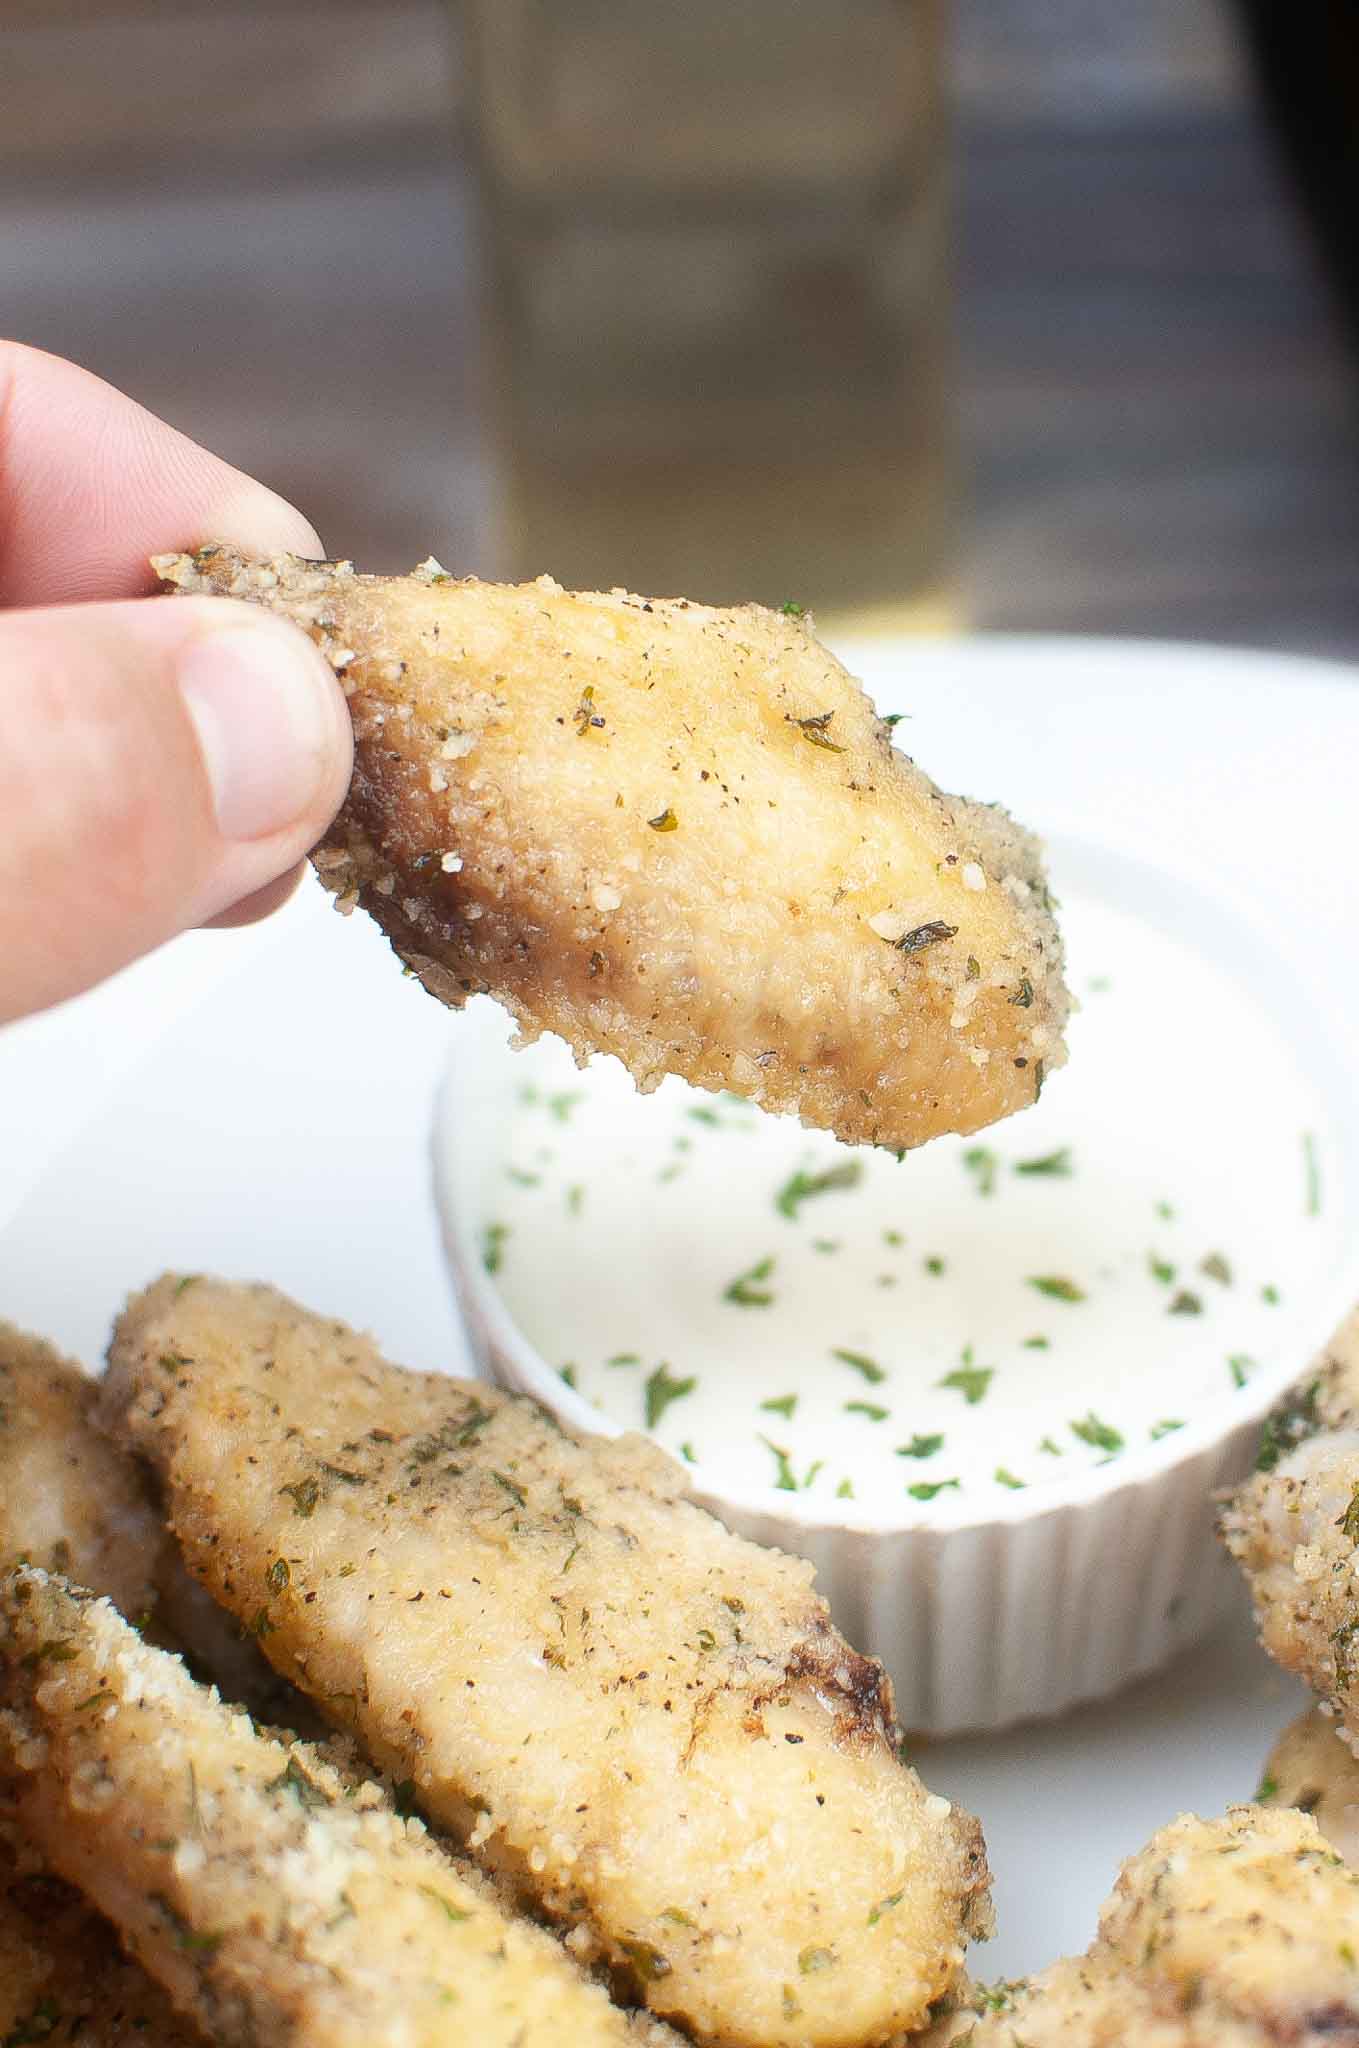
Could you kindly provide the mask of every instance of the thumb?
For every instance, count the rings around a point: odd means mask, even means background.
[[[343,798],[351,767],[351,728],[342,693],[323,657],[299,630],[279,618],[227,600],[213,598],[107,604],[0,614],[0,1023],[81,991],[180,931],[207,921],[286,873],[318,839]]]

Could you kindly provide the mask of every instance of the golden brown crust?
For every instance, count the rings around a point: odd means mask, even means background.
[[[1311,1435],[1268,1470],[1255,1474],[1222,1509],[1219,1526],[1224,1540],[1247,1578],[1264,1647],[1284,1668],[1297,1672],[1334,1711],[1352,1739],[1359,1740],[1359,1437],[1359,1428]]]
[[[76,2043],[85,2048],[192,2048],[201,2038],[176,2015],[164,1993],[139,1966],[123,1957],[112,1929],[68,1883],[52,1875],[5,1815],[5,1803],[0,1799],[0,2040],[9,2048],[63,2048]]]
[[[258,1631],[266,1653],[481,1859],[514,1879],[614,1964],[630,1967],[649,2004],[707,2040],[747,2044],[871,2044],[919,2023],[960,1974],[964,1937],[985,1916],[985,1860],[976,1823],[930,1795],[897,1759],[889,1689],[880,1668],[855,1655],[830,1626],[805,1564],[739,1540],[684,1498],[681,1469],[638,1438],[581,1445],[537,1408],[487,1387],[401,1371],[343,1326],[309,1314],[269,1289],[164,1279],[127,1309],[111,1349],[106,1416],[158,1469],[185,1557],[221,1601]]]
[[[142,1643],[106,1601],[94,1601],[41,1572],[20,1569],[0,1585],[0,1774],[9,1778],[23,1825],[54,1866],[94,1898],[150,1973],[214,2041],[249,2048],[445,2048],[452,2039],[487,2048],[627,2048],[633,2029],[549,1935],[508,1913],[487,1885],[435,1847],[418,1823],[400,1820],[377,1785],[348,1782],[314,1748],[269,1739],[191,1678],[177,1658]]]
[[[1295,1808],[1312,1816],[1327,1841],[1351,1866],[1359,1867],[1359,1762],[1339,1732],[1333,1714],[1314,1706],[1289,1724],[1272,1748],[1265,1765],[1257,1798],[1263,1805]]]
[[[226,1694],[270,1720],[296,1725],[305,1703],[278,1681],[263,1658],[191,1579],[167,1533],[143,1472],[95,1427],[92,1416],[100,1385],[47,1343],[0,1321],[0,1569],[22,1559],[61,1573],[111,1600],[127,1618],[149,1628],[153,1638],[180,1650]]]
[[[977,2048],[1124,2048],[1135,2041],[1139,2048],[1359,2048],[1359,1877],[1342,1863],[1307,1815],[1242,1806],[1213,1822],[1182,1815],[1126,1864],[1101,1917],[1100,1933],[1085,1957],[1063,1960],[1032,1981],[997,1988],[967,2043]]]
[[[276,609],[305,627],[329,657],[349,697],[357,744],[352,789],[314,864],[343,907],[363,904],[425,987],[455,1008],[480,991],[505,1003],[530,1037],[552,1029],[578,1053],[615,1052],[645,1089],[671,1071],[830,1128],[846,1140],[910,1147],[944,1131],[970,1131],[1029,1104],[1064,1055],[1061,953],[1034,842],[999,811],[945,796],[900,752],[860,688],[802,624],[752,605],[731,610],[613,593],[568,593],[549,580],[506,587],[424,574],[389,580],[288,556],[255,563],[222,545],[155,561],[164,582],[182,591],[229,594]]]

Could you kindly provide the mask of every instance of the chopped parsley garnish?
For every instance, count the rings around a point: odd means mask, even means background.
[[[271,1565],[266,1575],[266,1585],[271,1594],[280,1594],[289,1587],[291,1578],[290,1569],[286,1559],[278,1558]]]
[[[605,1362],[607,1368],[626,1368],[638,1366],[642,1361],[640,1355],[634,1352],[612,1354]]]
[[[987,1146],[975,1146],[967,1149],[961,1156],[964,1168],[975,1175],[977,1191],[982,1197],[990,1196],[994,1190],[999,1162],[997,1154]]]
[[[417,1887],[421,1893],[442,1910],[449,1921],[456,1922],[464,1922],[472,1917],[469,1912],[454,1905],[444,1894],[433,1887],[421,1884]]]
[[[1320,1168],[1314,1134],[1309,1132],[1302,1135],[1305,1179],[1305,1214],[1312,1217],[1319,1215],[1321,1208],[1321,1191]]]
[[[871,1908],[867,1917],[867,1926],[875,1927],[885,1914],[899,1905],[906,1894],[904,1888],[880,1901]]]
[[[517,1185],[528,1187],[535,1187],[541,1184],[541,1175],[509,1164],[505,1169],[508,1178]]]
[[[893,713],[883,715],[882,722],[889,730],[894,729],[897,724],[909,718],[911,714]]]
[[[293,1500],[295,1516],[304,1519],[310,1518],[320,1498],[320,1488],[317,1480],[310,1477],[301,1481],[283,1486],[280,1491]]]
[[[788,599],[781,605],[780,610],[782,615],[791,619],[800,620],[806,615],[806,606],[792,599]]]
[[[573,1184],[566,1190],[565,1201],[567,1212],[572,1215],[579,1215],[584,1205],[585,1189],[581,1184]]]
[[[970,1347],[964,1353],[961,1365],[935,1383],[939,1388],[957,1390],[962,1394],[967,1405],[977,1405],[984,1397],[994,1376],[994,1368],[977,1367],[972,1361],[972,1353]]]
[[[794,720],[804,739],[819,748],[837,753],[843,753],[846,749],[829,737],[829,727],[835,714],[833,709],[817,715]]]
[[[1088,1445],[1114,1455],[1124,1448],[1124,1438],[1115,1428],[1104,1422],[1091,1410],[1084,1419],[1071,1421],[1068,1426],[1077,1438]]]
[[[933,1500],[938,1494],[947,1489],[961,1490],[961,1483],[956,1477],[937,1482],[916,1482],[905,1488],[910,1497],[923,1501]]]
[[[775,1261],[773,1257],[767,1257],[733,1280],[723,1292],[723,1300],[745,1307],[756,1306],[762,1307],[771,1305],[775,1298],[773,1292],[763,1285],[773,1272]]]
[[[830,1255],[838,1252],[841,1247],[840,1241],[821,1238],[812,1240],[812,1249],[821,1255]]]
[[[698,1460],[691,1443],[687,1440],[679,1446],[680,1456],[689,1464],[696,1464]]]
[[[959,928],[940,920],[932,920],[909,930],[893,943],[896,949],[908,955],[914,954],[936,943],[956,936]]]
[[[1221,1252],[1211,1252],[1200,1262],[1200,1271],[1207,1277],[1213,1279],[1223,1286],[1232,1285],[1232,1272],[1229,1263]]]
[[[899,1457],[908,1457],[918,1459],[924,1459],[935,1455],[943,1446],[945,1439],[943,1433],[927,1434],[916,1433],[908,1444],[897,1447],[895,1454]]]
[[[1352,1544],[1359,1544],[1359,1486],[1356,1487],[1344,1512],[1335,1524]]]
[[[1174,1282],[1177,1270],[1174,1264],[1162,1258],[1155,1253],[1148,1253],[1148,1271],[1158,1283],[1168,1286]]]
[[[511,1498],[515,1505],[522,1508],[527,1504],[525,1490],[506,1474],[496,1469],[490,1469],[489,1477]]]
[[[686,1114],[690,1120],[712,1127],[721,1128],[722,1120],[716,1111],[709,1107],[702,1105],[687,1108]]]
[[[1023,1340],[1023,1348],[1042,1350],[1050,1348],[1050,1339],[1045,1335],[1040,1334],[1029,1337]]]
[[[1297,1391],[1266,1419],[1255,1467],[1257,1471],[1271,1471],[1279,1460],[1320,1430],[1323,1422],[1316,1409],[1321,1383],[1317,1378],[1305,1389]]]
[[[786,1419],[792,1419],[796,1410],[798,1397],[794,1392],[786,1395],[762,1401],[759,1405],[762,1411],[780,1414]]]
[[[1359,1630],[1359,1621],[1351,1621],[1340,1626],[1329,1638],[1334,1651],[1336,1682],[1341,1689],[1348,1690],[1352,1682],[1353,1672],[1350,1660],[1354,1639]]]
[[[676,830],[678,826],[678,819],[673,807],[667,806],[663,811],[647,820],[649,827],[655,831],[665,833]]]
[[[561,1091],[548,1096],[545,1102],[549,1112],[560,1123],[568,1122],[574,1108],[583,1098],[582,1091]]]
[[[1023,1490],[1027,1483],[1016,1476],[1003,1466],[997,1466],[994,1473],[994,1478],[997,1483],[1011,1490]]]
[[[1031,1006],[1033,1001],[1033,987],[1029,978],[1023,977],[1015,993],[1008,998],[1009,1006],[1027,1008]]]
[[[845,1412],[861,1414],[872,1422],[879,1422],[887,1418],[890,1412],[887,1408],[865,1401],[850,1401],[843,1404]]]
[[[1227,1361],[1233,1384],[1238,1389],[1245,1387],[1255,1367],[1255,1360],[1246,1354],[1232,1354]]]
[[[774,1483],[777,1490],[796,1491],[798,1486],[788,1452],[775,1444],[762,1434],[758,1439],[770,1452],[776,1460],[776,1477]]]
[[[1051,1436],[1045,1436],[1040,1440],[1038,1448],[1041,1452],[1058,1457],[1064,1455],[1062,1448],[1055,1442]]]
[[[1169,1418],[1156,1421],[1152,1426],[1150,1432],[1151,1441],[1157,1441],[1169,1434],[1179,1430],[1184,1427],[1183,1420],[1175,1418]]]
[[[885,1370],[873,1359],[858,1351],[836,1347],[832,1349],[831,1355],[855,1370],[870,1384],[881,1384],[887,1376]]]
[[[932,1255],[925,1258],[923,1262],[924,1270],[932,1276],[937,1277],[942,1275],[946,1269],[946,1261],[937,1255]]]
[[[1179,1289],[1168,1305],[1167,1313],[1173,1315],[1197,1315],[1203,1313],[1203,1304],[1201,1298],[1191,1290]]]
[[[809,1199],[831,1192],[852,1188],[860,1182],[863,1172],[862,1161],[847,1160],[816,1173],[797,1170],[775,1195],[775,1206],[779,1213],[790,1220],[796,1220],[802,1203]]]
[[[698,1383],[694,1375],[680,1380],[671,1376],[667,1365],[663,1360],[646,1379],[644,1390],[646,1428],[653,1429],[658,1425],[666,1410],[672,1403],[691,1394]]]
[[[574,1391],[577,1387],[577,1377],[575,1364],[569,1363],[559,1368],[559,1376],[564,1383]]]
[[[493,1222],[486,1225],[483,1233],[482,1256],[483,1266],[488,1273],[493,1274],[500,1270],[503,1260],[505,1243],[510,1234],[509,1225]]]
[[[1073,1173],[1071,1148],[1064,1146],[1050,1153],[1014,1163],[1013,1170],[1017,1175],[1033,1177],[1071,1177]]]
[[[1045,1297],[1069,1303],[1077,1303],[1086,1300],[1085,1291],[1069,1278],[1057,1275],[1029,1276],[1028,1284]]]
[[[817,1973],[833,1966],[836,1960],[833,1949],[828,1947],[808,1946],[800,1951],[798,1959],[799,1973],[804,1976]]]
[[[839,1483],[836,1489],[836,1497],[843,1499],[854,1499],[854,1493],[851,1480],[846,1476]]]
[[[1262,1300],[1267,1305],[1279,1305],[1280,1295],[1278,1288],[1272,1284],[1265,1284],[1260,1291]]]
[[[1266,1773],[1261,1779],[1253,1795],[1254,1803],[1268,1803],[1277,1797],[1279,1789],[1278,1781],[1272,1776]]]

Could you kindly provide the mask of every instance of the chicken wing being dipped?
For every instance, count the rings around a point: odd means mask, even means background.
[[[1348,1864],[1359,1869],[1359,1762],[1338,1732],[1334,1717],[1318,1706],[1305,1711],[1283,1731],[1266,1761],[1257,1798],[1260,1804],[1275,1807],[1293,1807],[1312,1816],[1322,1834]]]
[[[10,1779],[21,1823],[54,1867],[94,1899],[181,2011],[228,2048],[447,2048],[454,2041],[482,2048],[625,2048],[639,2033],[549,1935],[507,1911],[492,1891],[436,1848],[418,1824],[400,1820],[377,1785],[345,1781],[316,1750],[262,1736],[244,1713],[224,1707],[169,1654],[145,1645],[112,1608],[39,1571],[21,1568],[0,1584],[0,1771]]]
[[[672,1072],[831,1129],[845,1140],[908,1148],[946,1131],[972,1131],[1029,1104],[1064,1055],[1061,951],[1034,842],[1001,811],[944,795],[901,753],[861,689],[798,618],[612,593],[568,593],[547,578],[515,587],[452,580],[432,565],[405,579],[356,575],[349,563],[248,559],[221,544],[154,563],[165,583],[182,592],[227,594],[271,607],[302,625],[329,657],[349,696],[357,747],[346,806],[313,860],[342,906],[367,909],[423,986],[454,1008],[487,991],[511,1009],[528,1038],[551,1029],[577,1053],[616,1053],[644,1089]]]
[[[369,1342],[269,1290],[165,1278],[130,1306],[115,1331],[103,1418],[154,1464],[189,1568],[256,1633],[267,1655],[413,1793],[428,1815],[573,1930],[571,1941],[629,1971],[646,2003],[705,2042],[867,2048],[923,2024],[959,1978],[966,1935],[986,1931],[986,1869],[978,1828],[899,1763],[886,1677],[833,1632],[806,1565],[739,1539],[685,1499],[680,1468],[639,1440],[576,1442],[527,1400],[386,1364]]]
[[[1308,1815],[1240,1806],[1218,1821],[1180,1816],[1126,1863],[1102,1915],[1099,1934],[1084,1957],[1065,1959],[1032,1980],[997,1987],[981,1996],[983,2015],[957,2048],[962,2048],[1201,2048],[1359,2048],[1359,1877],[1342,1862]]]
[[[278,1680],[253,1643],[245,1639],[189,1575],[166,1532],[141,1471],[94,1426],[91,1416],[99,1384],[45,1342],[0,1322],[0,1569],[22,1560],[59,1571],[75,1582],[109,1598],[130,1621],[149,1628],[155,1638],[185,1652],[229,1696],[267,1718],[295,1724],[301,1700]]]

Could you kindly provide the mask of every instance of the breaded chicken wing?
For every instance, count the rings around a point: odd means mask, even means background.
[[[314,1749],[271,1739],[192,1680],[178,1658],[143,1644],[113,1608],[42,1572],[21,1568],[0,1585],[0,1771],[10,1778],[22,1823],[52,1865],[94,1899],[176,2004],[216,2042],[252,2048],[556,2048],[623,2048],[637,2037],[629,2023],[548,1934],[507,1912],[492,1891],[440,1851],[417,1824],[400,1820],[377,1785],[346,1782]]]
[[[1225,1543],[1246,1574],[1264,1647],[1284,1668],[1297,1672],[1334,1711],[1349,1739],[1359,1744],[1359,1427],[1310,1435],[1246,1483],[1222,1510],[1219,1524]]]
[[[111,1599],[127,1618],[149,1628],[155,1638],[181,1650],[228,1695],[268,1718],[294,1725],[301,1700],[280,1682],[257,1650],[186,1572],[139,1469],[94,1426],[91,1416],[99,1384],[45,1342],[0,1322],[0,1569],[21,1559],[63,1573],[73,1581]]]
[[[1180,1816],[1126,1864],[1102,1915],[1099,1934],[1085,1957],[1063,1960],[1033,1980],[983,1993],[985,2012],[967,2041],[969,2048],[1222,2048],[1359,2048],[1359,1877],[1338,1858],[1309,1816],[1241,1806],[1214,1822]]]
[[[1296,1808],[1313,1816],[1320,1831],[1347,1863],[1359,1869],[1359,1762],[1337,1731],[1335,1717],[1316,1706],[1295,1719],[1282,1733],[1266,1761],[1257,1798],[1262,1805]]]
[[[122,1956],[112,1930],[71,1886],[50,1874],[5,1816],[5,1802],[0,1798],[0,2041],[18,2048],[47,2043],[50,2048],[129,2048],[194,2048],[200,2037],[175,2013],[163,1991],[136,1965]]]
[[[966,1933],[985,1929],[987,1871],[978,1827],[899,1763],[887,1679],[832,1630],[805,1564],[737,1538],[685,1499],[681,1469],[640,1439],[578,1443],[533,1404],[480,1385],[402,1371],[344,1326],[307,1313],[271,1290],[165,1278],[129,1307],[115,1330],[104,1418],[155,1465],[189,1567],[256,1632],[269,1658],[412,1791],[427,1813],[634,1979],[647,2003],[706,2041],[786,2048],[878,2043],[919,2024],[959,1977]]]
[[[862,690],[800,621],[750,606],[729,610],[614,593],[568,593],[547,578],[515,587],[452,580],[431,564],[407,579],[357,576],[349,563],[248,559],[220,544],[154,562],[164,582],[183,592],[230,594],[277,610],[306,628],[331,661],[349,697],[357,747],[346,806],[313,860],[343,909],[361,903],[427,989],[454,1008],[487,991],[511,1009],[527,1037],[554,1030],[577,1054],[616,1053],[644,1089],[671,1072],[834,1130],[842,1139],[908,1148],[945,1131],[971,1131],[1030,1103],[1064,1055],[1061,953],[1034,842],[1000,811],[943,795],[894,745]]]

